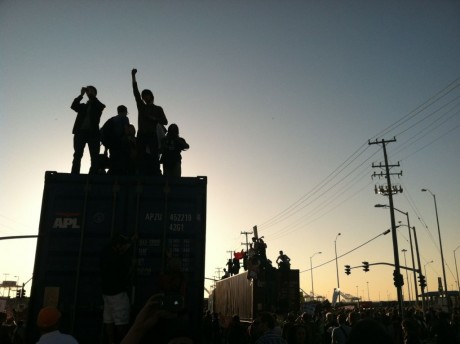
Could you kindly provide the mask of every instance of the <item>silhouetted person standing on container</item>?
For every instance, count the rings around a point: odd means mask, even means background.
[[[121,105],[117,107],[117,116],[112,117],[101,127],[101,140],[103,144],[110,151],[110,168],[108,174],[115,175],[127,175],[130,164],[130,144],[128,136],[128,132],[130,129],[130,125],[128,117],[128,111],[125,105]]]
[[[163,165],[163,173],[165,176],[180,177],[181,175],[181,159],[182,161],[181,151],[189,149],[189,145],[183,138],[179,136],[179,127],[175,124],[171,124],[168,129],[167,135],[163,138],[162,143],[161,153],[162,153],[160,161]]]
[[[159,159],[159,145],[157,133],[158,124],[165,125],[169,124],[162,108],[154,104],[154,96],[151,90],[145,89],[140,94],[137,83],[136,78],[137,69],[132,69],[132,79],[133,91],[138,110],[138,126],[137,143],[139,150],[139,165],[140,173],[146,175],[161,175]]]
[[[89,172],[91,174],[97,173],[98,169],[99,149],[100,145],[99,126],[101,116],[105,106],[96,98],[97,92],[95,86],[88,86],[86,87],[82,87],[80,95],[72,101],[71,109],[77,112],[77,116],[74,124],[72,133],[74,134],[74,152],[71,173],[76,174],[80,173],[81,160],[83,156],[84,149],[87,143],[89,149],[91,161],[91,166]],[[85,94],[89,97],[87,103],[81,103],[82,99]]]

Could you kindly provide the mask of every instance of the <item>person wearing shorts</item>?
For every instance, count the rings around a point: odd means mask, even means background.
[[[102,293],[104,304],[103,321],[108,341],[111,344],[119,343],[127,332],[129,328],[130,318],[130,301],[127,292],[130,284],[131,268],[131,245],[128,239],[122,236],[116,236],[112,241],[110,245],[104,249],[101,262],[102,284]]]

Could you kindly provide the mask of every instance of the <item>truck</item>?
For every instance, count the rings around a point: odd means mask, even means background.
[[[204,265],[205,257],[207,178],[202,176],[176,178],[158,177],[94,175],[76,175],[47,171],[45,179],[33,276],[26,333],[29,342],[36,342],[39,335],[35,327],[37,316],[41,308],[49,305],[58,307],[61,312],[61,332],[72,334],[81,343],[102,343],[104,338],[102,318],[103,305],[100,264],[101,253],[114,236],[122,235],[132,240],[132,281],[129,292],[133,316],[138,312],[152,295],[165,292],[163,283],[172,263],[179,270],[185,281],[185,287],[181,291],[186,312],[197,335],[203,310]]]
[[[215,286],[209,298],[209,309],[213,312],[217,313],[223,318],[227,319],[235,315],[239,315],[241,321],[250,322],[257,316],[257,313],[264,311],[281,314],[285,314],[289,312],[298,312],[300,308],[299,270],[291,269],[278,269],[271,267],[267,267],[265,271],[256,278],[248,278],[248,271],[217,281]]]

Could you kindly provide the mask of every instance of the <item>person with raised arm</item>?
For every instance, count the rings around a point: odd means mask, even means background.
[[[137,143],[139,151],[139,172],[143,175],[161,175],[159,156],[159,142],[161,139],[157,132],[161,133],[168,121],[162,108],[154,104],[154,96],[151,90],[145,88],[140,94],[136,78],[137,69],[131,69],[133,91],[138,111],[138,126]]]

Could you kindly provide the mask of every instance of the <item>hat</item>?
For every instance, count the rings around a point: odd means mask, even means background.
[[[49,307],[45,307],[40,310],[37,319],[37,326],[40,328],[48,328],[53,326],[57,324],[61,316],[61,314],[57,308],[52,306],[47,306]]]

